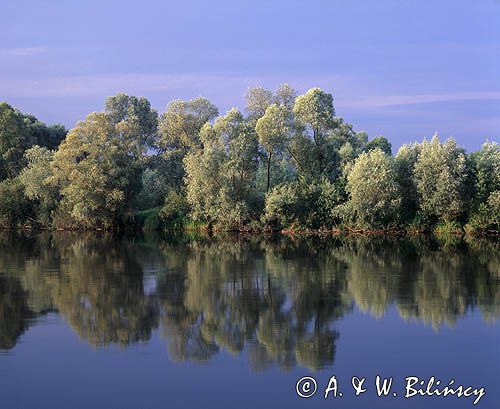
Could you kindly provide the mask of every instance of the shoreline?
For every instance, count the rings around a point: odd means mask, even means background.
[[[294,237],[310,237],[314,236],[319,237],[335,236],[354,237],[412,237],[433,236],[439,238],[462,238],[467,237],[481,239],[493,239],[500,236],[500,231],[492,230],[483,232],[471,233],[464,230],[445,233],[422,229],[363,229],[345,228],[341,229],[337,228],[329,229],[272,229],[268,228],[260,229],[231,229],[227,230],[202,227],[196,228],[146,229],[136,226],[132,228],[74,228],[70,227],[66,228],[45,228],[41,227],[37,228],[28,227],[22,228],[12,228],[0,227],[0,231],[19,232],[66,232],[83,233],[94,232],[117,233],[133,232],[138,233],[150,232],[165,233],[200,233],[209,235],[218,234],[230,234],[256,236],[263,235],[280,235]]]

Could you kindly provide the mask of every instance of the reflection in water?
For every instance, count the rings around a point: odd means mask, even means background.
[[[496,243],[475,240],[467,243],[439,243],[420,238],[399,240],[358,238],[293,239],[285,237],[271,239],[227,237],[211,238],[201,237],[188,239],[184,237],[158,240],[154,238],[118,238],[106,235],[66,233],[50,234],[28,237],[4,233],[0,237],[0,349],[12,349],[21,334],[42,315],[51,311],[59,312],[82,339],[96,346],[118,344],[123,346],[149,340],[154,329],[159,328],[168,346],[170,358],[178,360],[207,360],[221,349],[237,354],[246,349],[252,369],[261,370],[274,363],[287,369],[297,365],[317,369],[333,364],[339,336],[334,323],[348,314],[354,306],[379,318],[394,304],[402,318],[426,323],[437,329],[443,325],[453,326],[457,319],[474,309],[479,309],[486,320],[495,321],[500,314],[500,247]]]

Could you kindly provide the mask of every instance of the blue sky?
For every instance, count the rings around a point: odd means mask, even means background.
[[[500,141],[500,0],[362,0],[286,0],[180,1],[0,0],[0,98],[48,123],[63,122],[68,128],[91,111],[101,110],[105,97],[120,91],[147,97],[161,113],[170,99],[204,96],[216,103],[222,112],[233,106],[243,108],[243,95],[249,86],[259,85],[273,88],[286,81],[301,92],[318,85],[334,95],[337,114],[374,137],[383,134],[396,145],[433,136],[436,129],[442,137],[453,136],[469,150],[478,148],[485,139]]]

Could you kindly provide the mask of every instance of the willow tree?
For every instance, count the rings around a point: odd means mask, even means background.
[[[254,131],[239,111],[233,108],[224,116],[217,119],[213,126],[207,122],[200,133],[203,149],[194,150],[185,157],[184,161],[187,198],[193,210],[193,218],[200,220],[204,220],[210,223],[223,224],[229,227],[236,227],[250,218],[255,194],[255,182],[257,166],[258,146]]]
[[[32,145],[34,141],[25,122],[22,113],[3,102],[0,105],[0,181],[7,178],[11,178],[17,175],[24,165],[24,152]]]
[[[329,162],[332,162],[329,157],[333,146],[331,143],[330,132],[335,124],[334,119],[335,112],[333,104],[333,99],[332,95],[323,91],[319,88],[312,88],[304,94],[297,97],[293,108],[293,113],[297,122],[297,134],[293,141],[291,150],[295,162],[301,173],[310,174],[317,176],[323,175]]]
[[[272,157],[274,153],[282,151],[285,146],[289,136],[290,128],[289,112],[285,105],[281,105],[271,104],[266,110],[264,115],[257,121],[256,130],[259,137],[259,142],[263,147],[267,153],[267,185],[266,192],[268,192],[270,188],[270,174]]]
[[[217,107],[204,98],[198,97],[189,101],[179,100],[175,100],[169,103],[165,111],[160,118],[159,129],[160,137],[159,142],[159,146],[162,150],[167,151],[174,149],[178,149],[186,153],[193,148],[199,148],[201,144],[199,133],[204,124],[217,116],[218,112]]]
[[[402,204],[402,215],[404,220],[408,222],[416,222],[415,217],[417,215],[418,207],[419,197],[414,176],[414,168],[418,158],[421,149],[421,145],[417,143],[408,144],[402,145],[398,151],[395,157],[397,172],[397,179],[401,188]]]
[[[141,171],[137,156],[137,142],[123,137],[120,127],[110,116],[103,113],[91,113],[84,121],[80,121],[70,132],[55,154],[51,167],[52,175],[48,180],[60,189],[61,199],[59,207],[59,223],[88,228],[95,227],[109,228],[121,223],[129,210],[133,199],[139,190]]]
[[[25,196],[36,205],[36,214],[38,222],[42,225],[46,227],[50,226],[51,222],[51,213],[57,207],[58,193],[57,189],[47,181],[52,175],[50,164],[54,157],[54,152],[46,148],[38,146],[34,146],[25,152],[25,157],[27,161],[27,166],[23,169],[18,178],[23,186]]]
[[[471,201],[469,216],[469,223],[465,226],[467,231],[474,233],[481,232],[488,230],[498,230],[500,227],[500,146],[495,142],[490,142],[482,145],[481,149],[470,156],[472,166],[471,166],[474,179],[474,194]]]
[[[350,199],[340,208],[346,221],[352,221],[360,227],[385,227],[397,223],[401,202],[400,186],[397,181],[396,167],[393,158],[387,155],[379,149],[375,149],[366,153],[361,154],[356,160],[349,175],[346,188]]]
[[[158,120],[158,115],[156,110],[152,109],[150,103],[146,98],[142,97],[129,96],[123,93],[119,93],[114,96],[108,97],[105,102],[105,107],[104,111],[112,122],[117,125],[117,130],[121,133],[121,137],[125,139],[130,148],[135,147],[138,156],[144,155],[147,149],[155,143],[155,137],[157,132]]]
[[[249,115],[250,119],[257,120],[265,114],[266,110],[274,101],[274,96],[272,91],[260,86],[249,88],[245,96],[245,102],[246,100],[245,108]]]
[[[467,206],[467,160],[463,149],[458,147],[455,140],[451,138],[442,143],[435,135],[430,141],[424,140],[421,145],[419,155],[414,167],[414,178],[419,196],[419,206],[425,217],[431,221],[436,220],[453,221],[463,214]]]

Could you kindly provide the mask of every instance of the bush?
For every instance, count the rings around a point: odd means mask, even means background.
[[[12,178],[0,182],[0,228],[13,228],[32,227],[36,222],[33,213],[34,213],[33,204],[24,194],[24,187],[18,178]]]
[[[396,167],[394,159],[377,148],[361,155],[357,158],[349,174],[346,189],[349,194],[349,200],[337,208],[337,213],[343,218],[344,222],[351,223],[360,228],[372,228],[391,227],[398,224],[400,220],[401,206],[401,189],[397,181]]]
[[[307,184],[298,182],[280,184],[274,188],[266,195],[265,210],[262,220],[263,223],[273,228],[282,229],[300,229],[305,227],[314,229],[327,228],[331,228],[337,221],[333,214],[333,210],[337,204],[340,196],[335,187],[328,180],[324,179],[318,183]]]
[[[434,230],[434,233],[438,236],[442,236],[446,237],[447,236],[458,235],[462,233],[463,231],[461,226],[458,222],[452,221],[444,221],[437,224]]]
[[[471,216],[465,227],[465,231],[469,234],[474,235],[478,235],[486,233],[489,231],[498,231],[500,228],[500,191],[496,191],[491,193],[488,199],[487,203],[480,204],[478,208]]]
[[[159,217],[159,213],[161,209],[160,207],[134,212],[134,224],[143,228],[144,230],[149,231],[159,230],[161,227],[161,221]]]
[[[171,189],[165,198],[165,202],[158,214],[158,216],[161,221],[162,227],[166,229],[175,229],[184,227],[187,222],[187,215],[189,211],[189,207],[186,198],[181,194]]]

